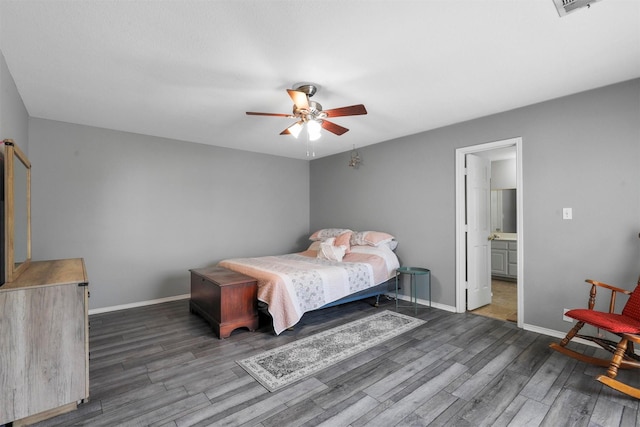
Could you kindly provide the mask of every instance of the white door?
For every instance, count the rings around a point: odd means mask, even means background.
[[[472,154],[466,154],[466,168],[467,172],[466,183],[467,250],[467,310],[472,310],[491,303],[491,280],[490,259],[491,247],[489,238],[491,234],[490,229],[491,222],[490,213],[490,191],[491,161]]]

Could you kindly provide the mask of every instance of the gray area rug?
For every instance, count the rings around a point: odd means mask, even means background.
[[[425,321],[405,315],[385,310],[376,314],[314,335],[285,345],[246,359],[235,361],[245,370],[271,392],[316,373],[341,361],[425,323]]]

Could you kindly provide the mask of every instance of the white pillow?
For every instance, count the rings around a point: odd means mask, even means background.
[[[332,260],[336,261],[341,262],[345,254],[346,250],[346,246],[342,245],[338,246],[334,246],[335,238],[330,238],[321,243],[321,244],[317,254],[317,258]]]

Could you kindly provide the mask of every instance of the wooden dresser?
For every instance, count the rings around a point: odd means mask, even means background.
[[[191,291],[190,308],[191,312],[199,314],[210,323],[214,331],[220,339],[228,337],[233,330],[243,327],[253,331],[259,327],[259,318],[257,308],[257,279],[220,267],[210,267],[191,270]]]
[[[0,286],[0,412],[0,425],[13,421],[14,426],[30,424],[75,409],[78,403],[87,400],[89,396],[88,309],[88,281],[83,258],[49,261],[32,261],[29,266],[16,280]]]

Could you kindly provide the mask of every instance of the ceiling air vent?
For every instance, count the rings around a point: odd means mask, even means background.
[[[600,1],[601,0],[553,0],[558,12],[560,17],[564,16],[579,9],[586,7],[588,8],[593,3]]]

